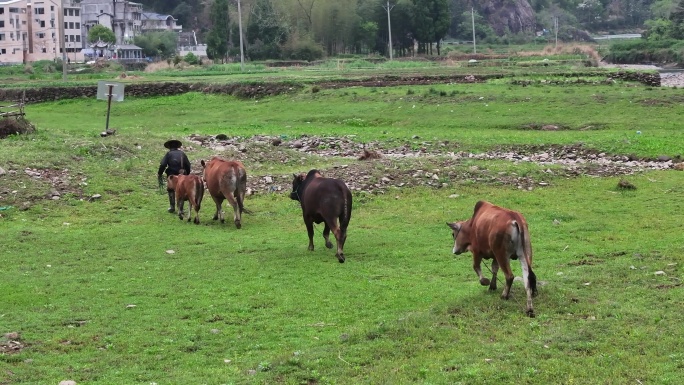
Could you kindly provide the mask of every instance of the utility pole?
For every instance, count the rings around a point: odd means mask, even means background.
[[[555,48],[557,48],[558,40],[558,17],[554,17],[554,21],[555,39]]]
[[[58,15],[59,27],[58,25],[59,31],[59,36],[60,46],[62,53],[62,68],[63,66],[62,75],[63,81],[66,82],[67,80],[67,72],[68,68],[66,53],[65,35],[64,26],[64,1],[62,0],[58,11]]]
[[[391,25],[390,12],[395,5],[390,6],[389,0],[387,0],[387,2],[386,7],[384,4],[383,7],[387,12],[388,25],[389,43],[389,50],[390,60],[393,60],[392,36],[391,31]]]
[[[240,44],[241,68],[241,72],[244,72],[244,58],[243,37],[242,25],[241,8],[241,4],[240,0],[237,0],[238,12],[238,19],[240,39],[239,38]]]
[[[473,44],[474,54],[476,54],[477,53],[476,48],[476,38],[475,29],[474,12],[474,8],[471,8],[471,14],[472,28]]]

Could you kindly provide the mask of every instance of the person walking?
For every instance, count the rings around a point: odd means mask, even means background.
[[[185,153],[181,150],[182,144],[179,140],[173,139],[165,142],[164,145],[169,150],[162,159],[158,171],[158,179],[161,187],[163,180],[163,174],[165,171],[167,178],[171,175],[189,175],[191,170],[191,164]],[[169,207],[167,211],[170,213],[175,213],[175,190],[167,188],[169,203]]]

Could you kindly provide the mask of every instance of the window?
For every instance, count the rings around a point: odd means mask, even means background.
[[[5,13],[4,8],[5,7],[0,7],[0,14],[4,14]]]
[[[4,41],[5,39],[5,34],[0,33],[0,41]]]
[[[75,29],[80,29],[81,27],[79,22],[76,22],[75,25]]]
[[[4,20],[0,20],[0,28],[4,28],[5,24]]]
[[[74,16],[74,9],[68,9],[68,12],[69,16]]]
[[[43,33],[38,33],[36,34],[39,39],[41,39],[45,38],[45,34]]]
[[[79,8],[78,10],[77,8],[75,11],[75,16],[79,16],[80,12]]]
[[[68,22],[64,22],[64,29],[68,29]]]
[[[37,14],[45,14],[45,12],[44,8],[35,8],[34,13]]]
[[[19,13],[19,8],[14,8],[10,7],[9,9],[9,13]]]
[[[40,21],[40,25],[43,29],[45,26],[45,21]]]
[[[4,49],[0,49],[0,54],[6,54],[6,49],[2,48]]]
[[[70,42],[74,42],[75,40],[75,35],[69,35],[69,40]]]
[[[79,35],[74,36],[76,37],[76,42],[80,42],[81,40],[80,38],[82,37]]]
[[[63,16],[68,16],[67,13],[67,9],[65,9],[67,8],[63,9]]]
[[[52,11],[54,11],[54,6],[51,6],[50,9]]]
[[[46,47],[42,47],[41,51],[42,53],[46,53],[47,51]]]
[[[69,22],[69,28],[67,29],[74,29],[74,22]]]

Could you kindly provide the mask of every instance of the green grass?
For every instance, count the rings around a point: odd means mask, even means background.
[[[100,138],[107,105],[96,100],[70,100],[27,106],[28,117],[37,127],[37,134],[1,140],[0,167],[18,172],[0,176],[0,206],[14,206],[1,212],[0,293],[0,333],[20,332],[21,353],[0,355],[0,384],[47,384],[69,379],[88,384],[206,383],[211,384],[362,384],[639,383],[678,384],[684,361],[680,349],[682,294],[682,173],[677,171],[648,172],[627,177],[638,189],[624,192],[615,188],[620,178],[548,178],[549,186],[528,191],[495,184],[455,180],[442,189],[394,189],[385,194],[356,193],[343,266],[322,244],[318,225],[314,252],[309,252],[300,207],[283,193],[250,195],[245,205],[255,212],[243,218],[243,229],[210,221],[214,206],[207,195],[200,212],[201,226],[186,224],[165,212],[165,197],[156,191],[156,168],[164,152],[161,144],[170,137],[183,138],[193,165],[214,152],[191,146],[185,138],[191,134],[240,136],[265,135],[354,135],[359,142],[383,141],[390,147],[448,140],[463,151],[482,151],[501,147],[581,143],[605,152],[646,156],[682,153],[681,107],[682,89],[651,89],[633,84],[521,87],[495,81],[482,84],[339,89],[254,100],[200,94],[128,100],[113,105],[110,125],[119,129],[114,137]],[[524,297],[520,282],[514,282],[512,300],[505,301],[478,285],[469,254],[451,255],[452,240],[445,222],[468,218],[479,198],[523,212],[530,224],[536,274],[541,282],[534,320],[524,316]],[[289,174],[358,160],[297,156],[283,162],[263,160],[246,163],[249,178]],[[54,201],[43,198],[53,187],[24,174],[24,168],[48,169],[61,173],[73,191]],[[541,171],[536,165],[470,160],[453,166],[535,175]],[[549,132],[523,128],[531,123],[556,124],[569,129]],[[396,161],[396,167],[418,167],[418,163]],[[80,200],[101,193],[100,200]]]

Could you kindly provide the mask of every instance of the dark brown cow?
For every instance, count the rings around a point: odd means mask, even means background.
[[[247,176],[246,171],[243,165],[240,161],[231,161],[218,157],[214,157],[207,163],[202,159],[201,164],[204,170],[204,178],[208,190],[216,205],[216,212],[213,218],[215,220],[220,219],[221,223],[224,223],[224,215],[221,209],[222,202],[227,199],[234,211],[234,221],[235,225],[239,230],[241,227],[241,216],[243,211],[248,212],[244,207],[244,199],[246,192]]]
[[[183,208],[185,200],[189,201],[188,223],[192,217],[192,210],[194,209],[196,214],[195,215],[194,224],[200,224],[199,213],[201,202],[203,198],[204,190],[204,184],[200,176],[194,175],[169,175],[167,178],[167,188],[175,190],[175,199],[179,217],[182,221],[184,216]]]
[[[338,179],[324,178],[318,170],[312,170],[307,174],[294,175],[293,189],[290,195],[291,199],[299,201],[303,212],[303,218],[309,235],[309,250],[314,251],[313,237],[314,233],[313,223],[325,223],[323,234],[327,248],[332,248],[332,244],[329,239],[329,234],[331,230],[335,237],[337,245],[336,255],[340,263],[344,263],[345,259],[343,249],[347,235],[347,228],[351,217],[352,205],[352,196],[350,190],[344,182]]]
[[[479,201],[475,206],[474,213],[471,219],[447,224],[453,231],[454,244],[453,253],[460,254],[469,250],[473,255],[473,267],[479,278],[480,284],[484,286],[489,285],[489,290],[496,290],[496,277],[498,269],[502,269],[506,279],[505,286],[501,298],[509,299],[511,285],[515,279],[511,270],[510,259],[520,259],[524,284],[527,296],[527,304],[526,311],[528,316],[535,317],[531,298],[537,294],[536,276],[532,270],[532,252],[528,227],[525,219],[520,213],[496,206],[486,201]],[[491,281],[483,276],[480,267],[482,258],[487,259],[494,258],[492,262],[492,277]]]

